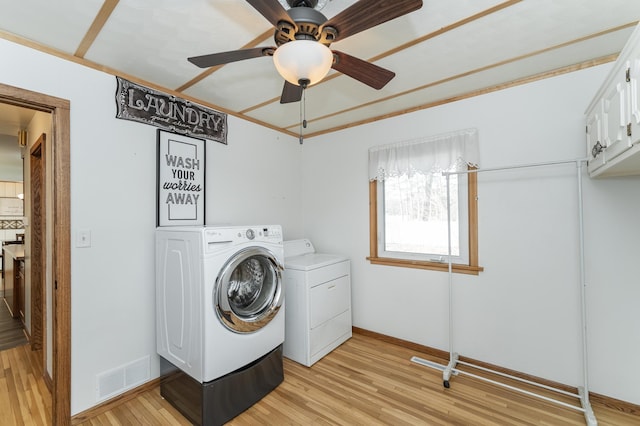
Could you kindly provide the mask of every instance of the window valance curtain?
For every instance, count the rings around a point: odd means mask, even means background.
[[[386,177],[407,175],[437,173],[445,171],[461,171],[466,170],[468,166],[479,166],[478,134],[477,129],[466,129],[459,131],[374,147],[369,149],[369,180],[383,181]]]

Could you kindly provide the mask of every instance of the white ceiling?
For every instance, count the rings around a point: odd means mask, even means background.
[[[640,17],[640,0],[424,0],[423,8],[335,43],[331,47],[393,71],[397,76],[379,92],[334,70],[323,82],[308,89],[306,95],[307,137],[396,115],[535,79],[613,60],[622,48]],[[245,0],[0,0],[0,36],[82,63],[293,135],[298,133],[301,103],[279,104],[283,81],[277,73],[270,57],[262,57],[229,64],[210,72],[188,63],[187,57],[257,46],[274,46],[272,25]],[[356,0],[329,0],[321,12],[329,18],[353,4]]]

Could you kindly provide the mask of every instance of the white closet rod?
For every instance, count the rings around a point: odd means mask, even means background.
[[[481,169],[476,169],[441,173],[446,177],[447,189],[448,247],[449,299],[449,334],[450,360],[447,366],[442,366],[444,387],[449,388],[449,380],[452,374],[464,374],[500,386],[583,412],[587,425],[596,426],[597,422],[589,401],[587,350],[586,306],[585,287],[584,234],[582,184],[582,166],[588,159],[580,159],[524,164],[511,166]],[[578,395],[496,371],[458,360],[459,356],[454,350],[453,345],[453,293],[452,288],[453,278],[451,248],[450,176],[491,171],[500,171],[525,168],[558,165],[575,163],[577,170],[580,261],[580,281],[581,313],[583,377],[583,386],[578,387]],[[567,403],[502,383],[455,368],[458,363],[488,372],[569,396],[579,397],[582,407],[577,407]],[[414,356],[411,360],[419,364],[437,368],[433,363]]]

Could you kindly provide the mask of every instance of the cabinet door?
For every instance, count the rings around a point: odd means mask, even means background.
[[[602,101],[595,106],[593,110],[588,113],[586,121],[586,144],[588,163],[588,171],[591,173],[596,170],[604,164],[604,143],[602,139],[602,132],[601,128],[602,124]]]
[[[625,113],[627,89],[626,76],[625,71],[623,77],[621,75],[617,83],[613,84],[605,94],[603,102],[603,138],[606,149],[606,161],[610,161],[628,148],[626,132],[626,126],[627,122]]]
[[[629,60],[629,81],[628,85],[629,91],[629,110],[630,108],[629,120],[631,124],[631,145],[640,142],[640,85],[638,80],[640,79],[640,47]]]

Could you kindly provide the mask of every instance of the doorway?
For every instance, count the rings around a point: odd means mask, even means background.
[[[71,341],[70,337],[71,317],[70,295],[71,291],[70,238],[70,130],[70,101],[6,85],[0,83],[0,102],[51,113],[52,125],[51,140],[46,142],[50,144],[51,160],[51,169],[50,176],[52,188],[50,241],[45,240],[41,244],[40,260],[48,252],[51,257],[51,268],[41,280],[46,280],[49,274],[52,286],[51,299],[51,352],[51,367],[52,425],[70,425],[71,415],[70,409],[71,373]]]

